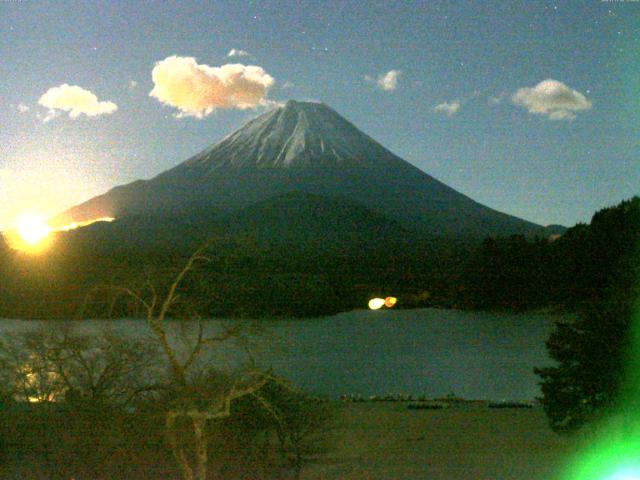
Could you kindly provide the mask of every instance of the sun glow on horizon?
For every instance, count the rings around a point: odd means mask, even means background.
[[[112,222],[116,219],[113,217],[99,217],[99,218],[78,222],[74,222],[52,229],[54,231],[62,231],[66,232],[72,230],[86,226],[99,222]]]
[[[28,245],[35,246],[45,239],[50,234],[51,229],[42,215],[31,213],[25,213],[18,216],[15,222],[15,230],[20,239]]]
[[[31,212],[25,212],[17,216],[11,229],[4,232],[0,232],[5,238],[9,246],[16,250],[34,254],[39,254],[45,251],[51,243],[53,234],[57,232],[65,232],[90,225],[97,222],[111,222],[116,219],[112,217],[101,217],[94,219],[70,223],[62,226],[54,227],[50,226],[44,216],[40,214]]]
[[[34,212],[23,212],[16,217],[11,228],[1,233],[11,248],[20,251],[32,254],[39,254],[45,251],[50,244],[52,230],[46,220],[45,216]]]

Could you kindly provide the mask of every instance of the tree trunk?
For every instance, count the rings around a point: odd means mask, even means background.
[[[176,415],[170,411],[167,415],[166,428],[167,426],[167,433],[171,447],[172,452],[181,472],[182,480],[194,480],[194,473],[185,454],[183,449],[180,444],[176,424]]]
[[[192,414],[192,418],[194,433],[195,460],[196,464],[195,477],[196,480],[206,480],[207,474],[208,453],[207,448],[206,423],[206,418],[204,414]]]

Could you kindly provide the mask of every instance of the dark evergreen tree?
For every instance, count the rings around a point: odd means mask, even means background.
[[[638,313],[639,280],[640,198],[636,197],[617,206],[596,213],[587,232],[581,229],[578,243],[571,251],[590,255],[575,262],[584,278],[578,279],[580,285],[593,289],[591,299],[583,302],[574,321],[558,323],[547,344],[547,350],[558,365],[535,370],[542,380],[542,402],[552,428],[557,431],[571,431],[599,417],[610,408],[617,407],[639,393],[629,373],[637,370],[638,331],[640,327]]]

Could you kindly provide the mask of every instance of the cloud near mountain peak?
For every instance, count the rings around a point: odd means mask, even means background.
[[[387,92],[392,91],[397,89],[398,84],[398,80],[402,73],[400,70],[392,69],[385,73],[378,75],[377,79],[369,75],[365,75],[365,80],[376,85],[380,89]]]
[[[236,108],[241,109],[254,108],[267,103],[266,97],[269,89],[274,85],[275,81],[262,67],[252,65],[234,64],[227,64],[217,67],[197,63],[195,57],[183,57],[174,55],[156,63],[152,71],[152,78],[154,86],[149,95],[157,99],[162,103],[173,107],[179,110],[178,117],[189,116],[200,118],[208,115],[217,109],[227,109]]]

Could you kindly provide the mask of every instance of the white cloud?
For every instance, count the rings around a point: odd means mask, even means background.
[[[282,89],[288,89],[294,87],[295,85],[294,83],[289,81],[285,81],[282,85]]]
[[[25,113],[29,111],[30,109],[30,107],[28,105],[21,103],[20,102],[17,106],[17,110],[21,113]]]
[[[575,113],[572,112],[567,110],[558,110],[550,112],[548,116],[550,120],[567,120],[571,121],[575,119],[576,117]]]
[[[563,83],[552,79],[546,79],[533,87],[527,88],[521,88],[514,93],[512,97],[512,102],[516,105],[524,107],[531,113],[536,114],[545,115],[552,120],[573,120],[576,116],[576,112],[590,109],[593,105],[584,95],[577,91],[572,89]]]
[[[110,114],[116,111],[118,107],[115,103],[108,101],[99,101],[96,95],[89,91],[78,86],[74,86],[66,84],[59,85],[61,86],[51,88],[41,96],[38,102],[41,105],[49,109],[49,113],[43,119],[45,122],[55,118],[60,111],[64,111],[68,112],[71,118],[76,118],[82,114],[89,116],[95,116],[103,114]]]
[[[386,91],[391,91],[397,89],[398,78],[401,73],[399,70],[391,70],[383,76],[378,79],[377,83],[380,88]]]
[[[201,118],[220,108],[237,108],[241,109],[254,108],[267,103],[266,96],[270,87],[274,86],[275,80],[259,66],[248,66],[241,64],[226,64],[219,67],[213,67],[203,64],[198,64],[194,57],[182,57],[174,55],[156,63],[152,71],[153,88],[149,95],[157,99],[162,103],[177,108],[179,117],[190,116]]]
[[[40,112],[36,113],[36,118],[44,123],[47,123],[60,115],[59,111],[52,109],[50,109],[45,113]]]
[[[365,75],[365,80],[369,82],[374,83],[381,89],[384,91],[392,91],[396,89],[398,85],[398,79],[402,72],[399,70],[391,70],[386,73],[380,75],[375,79],[369,75]]]
[[[242,57],[249,56],[249,54],[247,51],[240,49],[236,49],[234,48],[229,51],[227,56],[230,57]]]
[[[503,92],[496,96],[489,96],[488,99],[488,103],[491,105],[497,105],[501,104],[505,97],[507,92]]]
[[[131,80],[128,82],[128,86],[130,90],[134,90],[137,87],[138,83],[136,80]]]
[[[450,117],[457,113],[461,106],[460,101],[445,102],[439,104],[433,107],[434,112],[444,114],[448,117]]]

